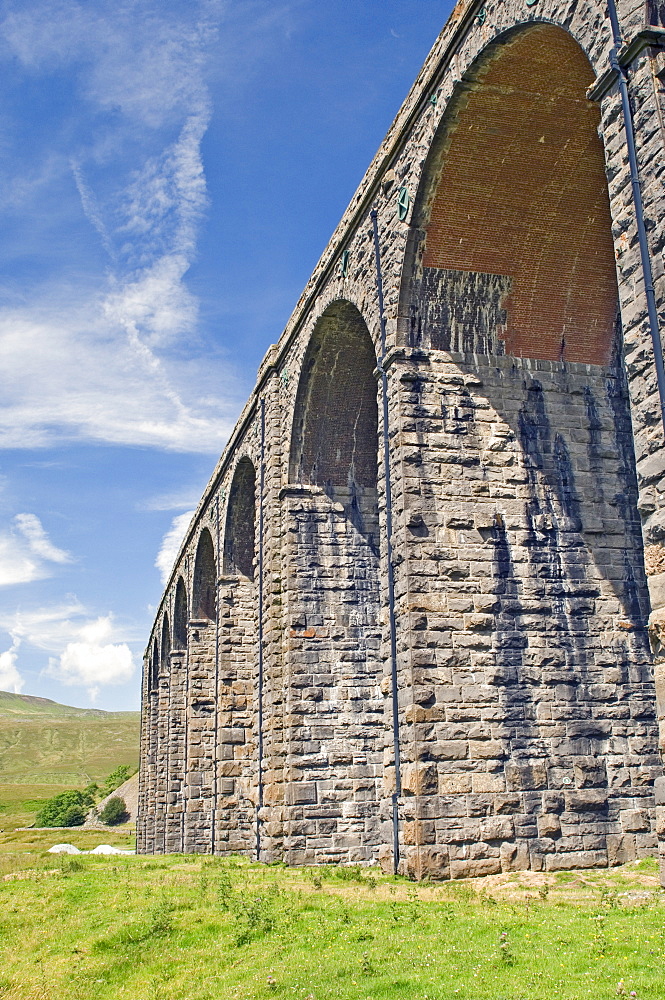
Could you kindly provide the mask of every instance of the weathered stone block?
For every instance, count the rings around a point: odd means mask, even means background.
[[[497,874],[502,870],[501,860],[498,858],[488,858],[486,859],[473,859],[451,860],[450,865],[450,878],[457,879],[475,877]]]
[[[648,815],[645,810],[637,809],[629,809],[627,810],[622,810],[620,814],[621,826],[624,832],[641,832],[650,830],[650,823]]]
[[[561,824],[558,815],[549,813],[545,813],[537,817],[538,837],[555,837],[561,832]]]
[[[509,790],[526,790],[543,788],[547,786],[547,768],[543,762],[535,762],[527,764],[519,764],[509,761],[505,765],[506,782]]]
[[[416,795],[421,795],[438,791],[438,777],[436,765],[407,765],[403,768],[402,775],[402,786],[404,791]]]
[[[608,797],[606,789],[580,789],[572,791],[566,791],[564,795],[566,811],[570,813],[578,813],[590,811],[602,811],[606,810]]]
[[[315,782],[293,782],[286,785],[285,790],[285,800],[288,805],[297,805],[317,802],[317,788]]]

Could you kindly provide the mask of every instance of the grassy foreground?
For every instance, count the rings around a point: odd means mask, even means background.
[[[421,887],[365,869],[290,869],[252,864],[245,860],[174,856],[162,858],[68,857],[44,854],[47,835],[34,833],[30,842],[4,846],[4,875],[0,876],[0,999],[48,1000],[128,997],[132,1000],[257,1000],[271,997],[304,1000],[456,1000],[599,1000],[621,996],[658,1000],[665,998],[665,903],[657,886],[656,863],[648,860],[612,871],[543,875],[524,873]],[[64,839],[76,843],[94,835],[73,832]]]

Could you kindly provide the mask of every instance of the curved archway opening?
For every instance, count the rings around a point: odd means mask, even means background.
[[[489,753],[472,742],[463,767],[466,773],[495,774],[516,790],[514,830],[498,836],[529,858],[537,833],[515,833],[527,827],[532,790],[554,791],[562,765],[583,768],[586,745],[601,762],[593,781],[608,792],[597,816],[616,822],[621,806],[604,769],[602,742],[561,744],[548,703],[555,677],[566,677],[576,699],[555,709],[557,722],[590,717],[607,734],[616,732],[612,706],[599,706],[589,693],[599,677],[613,622],[626,615],[635,626],[630,656],[643,663],[648,656],[635,580],[644,580],[633,447],[625,375],[619,362],[617,281],[598,107],[585,97],[595,75],[583,50],[562,27],[542,23],[519,27],[486,48],[467,74],[447,108],[431,151],[414,211],[412,253],[405,269],[400,308],[401,331],[411,344],[409,393],[401,414],[426,444],[409,468],[408,503],[421,506],[424,524],[411,549],[409,600],[424,613],[420,624],[431,663],[447,664],[443,674],[406,675],[400,663],[400,687],[435,717],[446,719],[453,690],[461,737],[491,717],[494,745]],[[454,822],[438,811],[442,786],[457,796],[458,764],[444,755],[436,764],[427,807],[438,845],[449,845]],[[449,853],[452,877],[474,870],[465,855]],[[583,831],[590,815],[572,807],[568,830]],[[482,603],[490,613],[470,627],[463,610]],[[483,690],[466,689],[469,665],[478,668]],[[427,721],[427,738],[444,739],[445,727]],[[429,850],[425,840],[412,847],[416,868]],[[571,849],[564,839],[554,841],[553,852],[564,854]],[[469,627],[487,631],[482,639],[468,636]],[[627,649],[615,631],[616,649]],[[619,697],[630,698],[630,681]],[[447,608],[444,619],[431,611]]]
[[[168,614],[165,614],[163,620],[161,640],[161,661],[167,669],[168,665],[168,658],[171,651],[171,638]]]
[[[338,301],[331,305],[317,323],[307,348],[301,371],[296,400],[290,451],[290,482],[321,486],[331,499],[342,503],[351,521],[377,551],[377,527],[373,512],[376,506],[378,427],[377,383],[373,373],[376,366],[376,356],[372,340],[364,320],[355,306],[348,302]]]
[[[187,645],[187,623],[188,619],[187,596],[185,584],[181,575],[177,581],[174,607],[173,638],[174,648],[180,650],[186,649]]]
[[[556,25],[541,23],[514,31],[488,47],[467,76],[446,115],[433,147],[416,213],[419,243],[408,311],[411,343],[461,353],[496,354],[603,365],[610,363],[615,337],[618,296],[603,148],[598,133],[601,112],[585,95],[595,76],[584,51],[568,33]]]
[[[159,647],[157,637],[155,637],[153,644],[152,654],[150,662],[149,683],[149,691],[156,689],[159,670]]]
[[[379,685],[382,677],[379,568],[378,461],[378,412],[375,350],[369,331],[359,311],[350,302],[336,301],[317,322],[304,355],[297,392],[290,451],[290,481],[298,486],[286,491],[288,527],[288,593],[285,601],[291,626],[288,662],[292,727],[285,739],[293,747],[286,800],[300,803],[296,815],[315,825],[322,819],[333,840],[319,859],[341,860],[348,856],[343,841],[354,837],[361,857],[369,857],[380,825],[379,806],[383,745],[383,707]],[[315,750],[310,756],[296,750],[305,742]],[[298,797],[303,786],[308,790],[304,800]],[[358,796],[348,789],[363,786]]]
[[[205,527],[201,533],[197,547],[194,571],[192,609],[194,619],[207,619],[212,621],[216,620],[216,582],[217,578],[215,554],[211,534]]]
[[[256,474],[254,466],[250,459],[245,457],[237,465],[230,489],[224,540],[223,563],[223,573],[229,575],[242,575],[253,581],[254,575],[256,484]]]

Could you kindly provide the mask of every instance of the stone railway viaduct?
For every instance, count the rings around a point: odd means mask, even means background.
[[[291,864],[377,861],[415,877],[453,878],[516,869],[552,870],[617,864],[665,848],[665,823],[656,693],[660,687],[661,738],[665,736],[665,666],[659,656],[665,636],[665,448],[652,337],[665,318],[665,50],[665,4],[620,0],[617,19],[605,0],[461,0],[439,38],[314,272],[284,333],[262,362],[257,383],[192,521],[158,611],[145,658],[138,844],[140,852],[240,853]],[[634,135],[639,182],[631,184],[630,136]]]

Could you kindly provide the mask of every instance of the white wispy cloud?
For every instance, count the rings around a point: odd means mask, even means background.
[[[14,521],[18,529],[27,541],[30,549],[37,557],[47,561],[63,564],[72,562],[72,558],[70,554],[54,545],[49,538],[39,519],[35,514],[21,513],[15,516]]]
[[[86,217],[100,236],[103,246],[113,261],[116,261],[116,254],[106,225],[104,221],[102,212],[95,195],[85,180],[81,166],[77,161],[71,159],[70,164],[82,208]]]
[[[228,5],[224,0],[196,0],[186,5],[165,0],[126,0],[122,3],[100,0],[84,3],[68,0],[7,0],[2,26],[5,43],[26,68],[51,72],[65,65],[77,64],[83,96],[92,104],[105,110],[120,111],[127,117],[148,128],[159,128],[198,94],[207,51],[215,40],[217,27]]]
[[[171,527],[164,536],[154,564],[159,571],[162,583],[166,583],[170,575],[176,557],[188,527],[194,514],[194,510],[190,510],[175,517],[172,521]]]
[[[51,652],[57,652],[63,649],[66,644],[77,636],[81,627],[89,617],[84,605],[73,596],[64,601],[51,605],[0,613],[0,629],[10,634],[15,641],[26,642],[39,649]]]
[[[0,533],[0,586],[9,586],[32,582],[43,578],[49,575],[48,570],[39,560],[33,557],[29,550],[17,536],[15,532],[10,530]]]
[[[51,169],[38,172],[40,205],[57,179],[63,191],[68,180],[57,171],[68,170],[79,197],[79,211],[88,219],[108,256],[108,269],[91,280],[43,283],[21,302],[0,309],[0,387],[2,422],[0,447],[35,447],[82,439],[191,451],[218,452],[228,435],[242,395],[236,380],[221,357],[197,344],[198,300],[187,287],[187,274],[196,255],[199,230],[209,204],[200,145],[210,121],[211,103],[206,77],[210,53],[228,4],[222,0],[194,0],[193,4],[132,0],[117,5],[104,0],[88,5],[69,0],[10,3],[0,25],[4,46],[29,74],[67,72],[78,88],[74,111],[80,134],[64,149],[43,151]],[[30,208],[30,189],[20,185],[23,212]]]
[[[201,496],[205,483],[194,486],[184,487],[174,491],[156,495],[142,502],[140,509],[147,511],[171,511],[195,508]]]
[[[37,307],[0,311],[0,448],[42,447],[60,442],[84,439],[195,452],[218,453],[233,424],[234,407],[232,401],[219,395],[220,366],[195,359],[185,362],[157,356],[139,338],[124,331],[121,337],[104,316],[103,304],[93,299],[83,306],[68,311],[60,301]],[[225,383],[235,386],[232,376]]]
[[[28,583],[52,576],[53,568],[49,564],[62,564],[71,562],[72,558],[70,554],[54,545],[49,538],[38,517],[33,514],[23,513],[15,516],[12,524],[0,531],[0,587]]]

